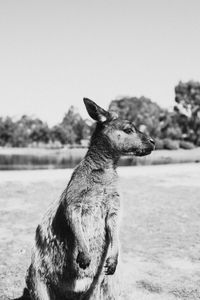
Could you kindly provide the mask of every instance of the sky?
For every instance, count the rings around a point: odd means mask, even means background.
[[[36,116],[52,125],[59,123],[71,105],[76,106],[83,117],[88,117],[82,100],[85,96],[95,101],[103,107],[107,108],[111,100],[126,96],[146,96],[163,107],[172,107],[174,102],[174,87],[178,82],[191,80],[200,81],[200,0],[79,0],[31,0],[0,0],[0,116],[8,116],[18,117],[24,114]]]

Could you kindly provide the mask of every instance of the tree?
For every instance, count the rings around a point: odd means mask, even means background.
[[[80,143],[81,139],[83,139],[87,137],[88,134],[89,136],[89,128],[87,122],[82,119],[82,118],[75,107],[71,106],[68,111],[65,115],[60,125],[64,130],[65,131],[66,139],[66,143],[72,144],[75,143]]]
[[[50,135],[51,139],[53,142],[58,141],[62,144],[62,145],[66,143],[67,139],[67,137],[66,130],[60,125],[55,125],[51,130]]]
[[[185,83],[181,82],[175,87],[175,98],[176,104],[174,108],[174,113],[175,111],[177,121],[182,131],[185,138],[186,139],[195,143],[195,144],[200,146],[200,83],[198,82],[190,81]]]
[[[15,123],[15,129],[13,133],[12,142],[12,146],[17,147],[24,147],[28,146],[31,141],[30,135],[32,130],[32,127],[35,121],[30,116],[24,115]]]
[[[32,142],[37,142],[48,143],[50,139],[50,132],[49,128],[47,124],[42,122],[41,120],[37,119],[36,119],[31,128],[30,138]]]
[[[8,145],[12,145],[13,141],[13,137],[15,129],[16,128],[15,123],[10,117],[5,117],[7,118],[0,118],[0,145],[3,146]]]

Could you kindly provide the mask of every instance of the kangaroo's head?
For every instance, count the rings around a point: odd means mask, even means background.
[[[117,114],[113,112],[109,112],[100,107],[94,102],[89,99],[83,98],[88,113],[92,119],[94,119],[97,123],[96,129],[93,134],[91,141],[91,145],[95,143],[101,147],[101,150],[105,148],[111,152],[119,155],[129,155],[142,156],[150,154],[155,147],[155,142],[149,137],[137,129],[132,122],[119,118]]]

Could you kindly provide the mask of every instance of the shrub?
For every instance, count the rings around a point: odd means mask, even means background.
[[[158,138],[156,138],[155,141],[155,149],[158,150],[164,149],[164,141]]]
[[[172,140],[168,138],[167,138],[163,140],[164,144],[164,149],[172,150],[176,150],[179,149],[179,141],[175,140]]]
[[[180,148],[185,149],[193,149],[195,147],[193,143],[186,141],[180,141],[179,146],[180,144]]]

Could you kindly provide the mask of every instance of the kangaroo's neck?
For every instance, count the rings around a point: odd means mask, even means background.
[[[97,169],[116,169],[118,161],[120,157],[119,154],[112,150],[107,140],[102,140],[102,139],[97,137],[94,141],[93,139],[86,155],[85,160],[89,162],[92,168]]]

